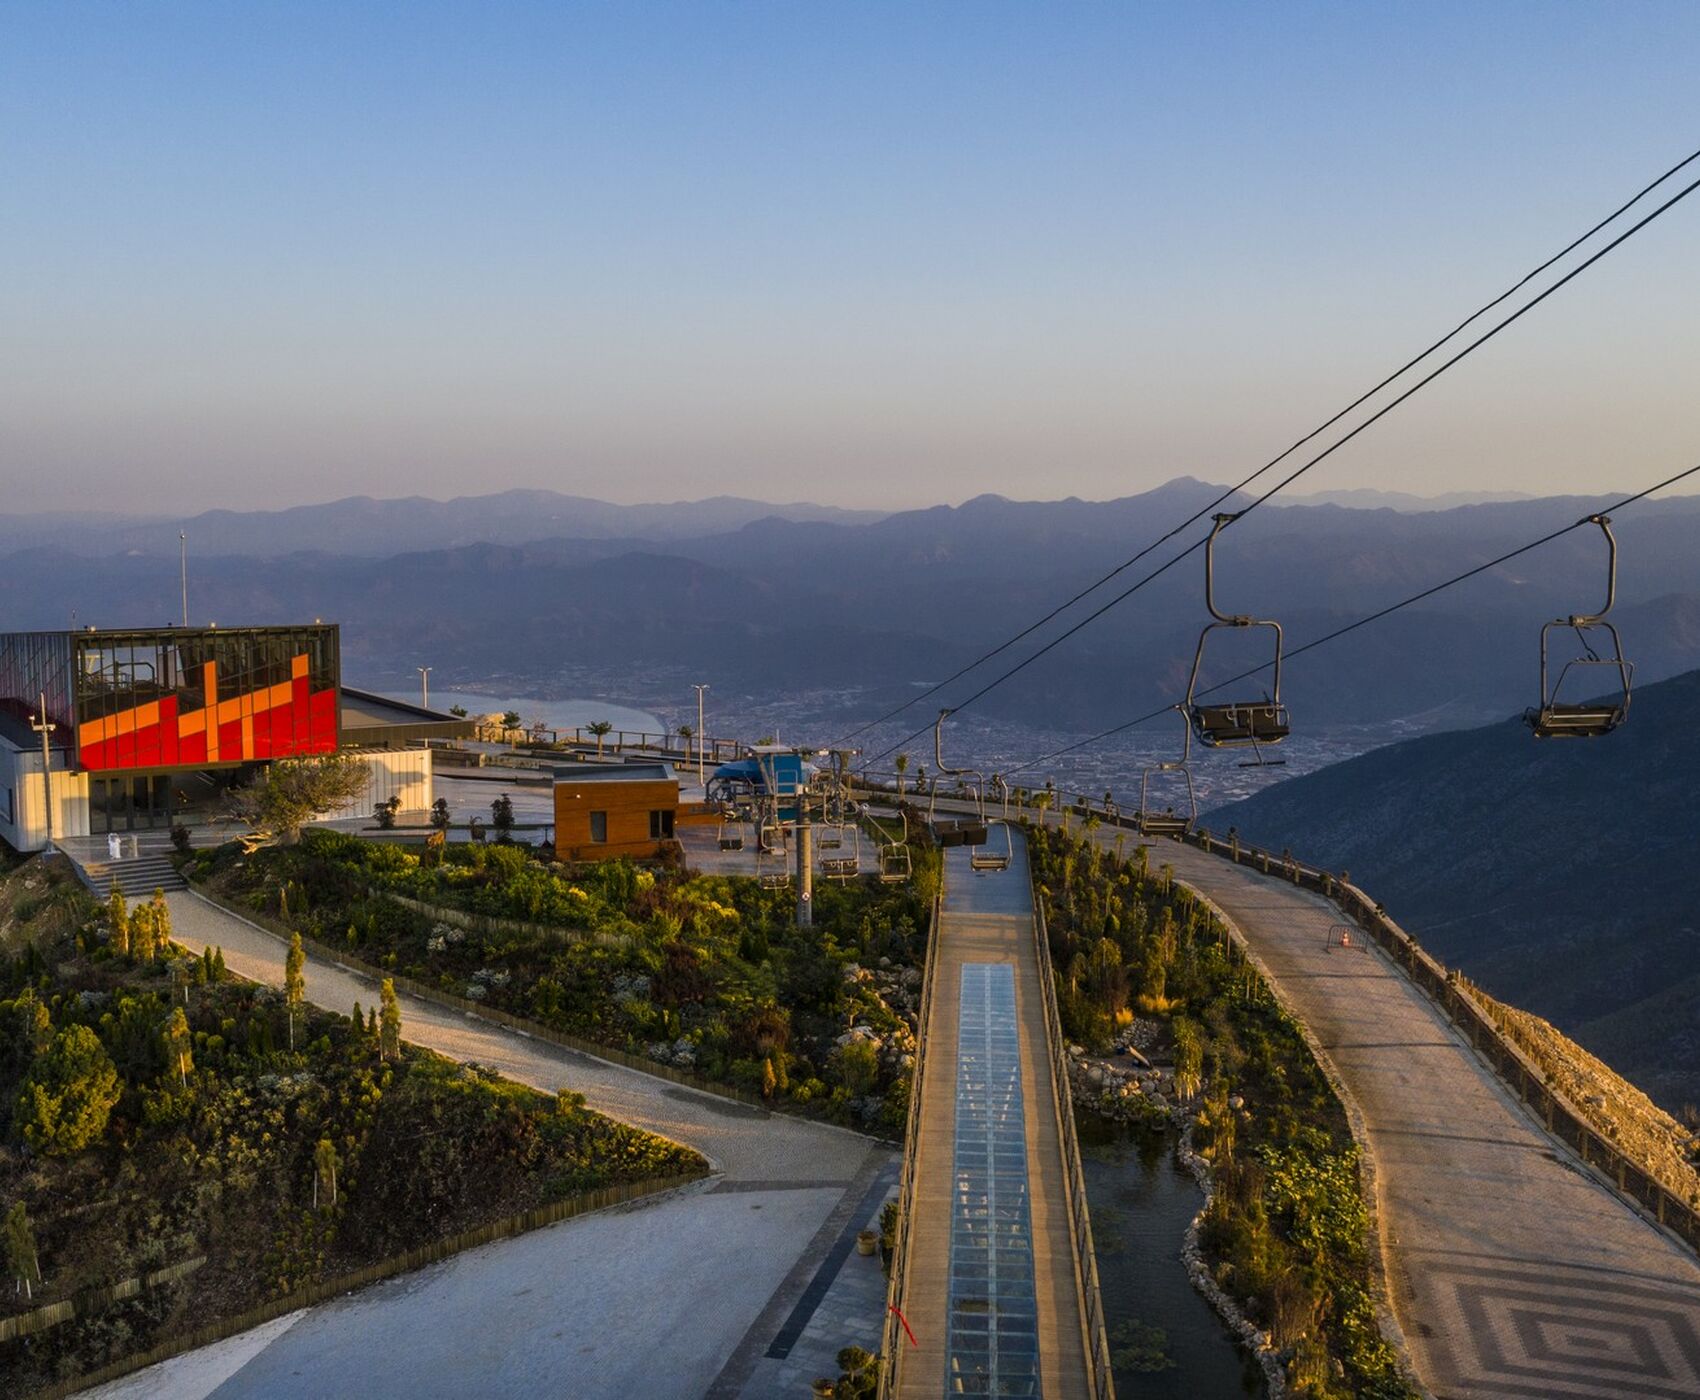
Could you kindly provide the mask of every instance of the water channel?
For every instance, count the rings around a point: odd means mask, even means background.
[[[1077,1119],[1102,1295],[1109,1327],[1117,1400],[1226,1400],[1263,1395],[1262,1373],[1236,1342],[1210,1304],[1192,1287],[1180,1255],[1187,1226],[1204,1202],[1193,1176],[1175,1159],[1173,1133],[1129,1128],[1080,1112]]]

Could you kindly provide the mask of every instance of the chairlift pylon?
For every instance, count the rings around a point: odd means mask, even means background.
[[[1540,631],[1540,704],[1527,710],[1523,716],[1536,738],[1592,738],[1609,734],[1625,721],[1631,698],[1633,664],[1625,659],[1618,631],[1606,618],[1615,603],[1617,568],[1617,545],[1609,516],[1597,514],[1586,517],[1584,523],[1598,524],[1608,544],[1606,600],[1602,608],[1595,614],[1577,614],[1547,622]],[[1617,692],[1610,697],[1567,702],[1558,698],[1565,680],[1574,667],[1608,667],[1617,671]],[[1554,627],[1574,630],[1584,654],[1566,662],[1549,687],[1549,638]],[[1610,638],[1610,655],[1601,655],[1590,642],[1588,634],[1596,629]]]
[[[1197,817],[1196,797],[1190,769],[1190,747],[1194,727],[1182,706],[1177,706],[1183,721],[1183,751],[1179,760],[1170,760],[1148,766],[1142,771],[1138,830],[1143,835],[1181,837],[1190,829]],[[1186,814],[1176,813],[1172,804],[1161,813],[1152,812],[1150,791],[1152,775],[1176,774],[1184,779],[1187,807]]]
[[[1278,621],[1243,615],[1223,614],[1214,602],[1214,549],[1217,536],[1244,512],[1216,513],[1205,550],[1205,603],[1212,620],[1201,630],[1183,710],[1190,728],[1207,747],[1254,747],[1282,742],[1290,733],[1290,718],[1280,697],[1283,654],[1283,631]],[[1272,690],[1261,699],[1205,703],[1198,700],[1197,693],[1207,641],[1213,630],[1267,628],[1275,633]]]

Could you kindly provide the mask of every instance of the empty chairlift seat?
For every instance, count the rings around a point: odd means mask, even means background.
[[[1605,618],[1615,603],[1617,547],[1609,516],[1593,515],[1581,521],[1599,526],[1607,542],[1607,596],[1603,607],[1594,615],[1573,615],[1548,622],[1542,627],[1540,645],[1540,703],[1525,712],[1524,720],[1537,738],[1594,738],[1611,733],[1625,721],[1631,697],[1633,664],[1625,659],[1617,628]],[[1561,699],[1559,694],[1574,671],[1578,677],[1603,673],[1613,680],[1613,687],[1605,696],[1577,701]],[[1565,663],[1549,686],[1549,642],[1554,629],[1573,630],[1582,654]],[[1595,638],[1610,644],[1603,649],[1595,646]]]

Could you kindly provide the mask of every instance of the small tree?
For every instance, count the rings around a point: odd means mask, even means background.
[[[498,834],[498,841],[506,841],[514,825],[514,809],[510,795],[502,794],[493,800],[490,805],[492,817],[492,824]]]
[[[139,904],[131,911],[129,923],[130,927],[130,951],[133,958],[139,963],[150,963],[157,953],[156,930],[156,912],[151,903]]]
[[[454,717],[463,719],[467,717],[469,712],[465,706],[457,704],[450,706],[448,712]]]
[[[597,759],[603,758],[605,737],[614,729],[611,722],[604,720],[600,720],[590,724],[587,729],[597,740]]]
[[[438,798],[433,804],[430,813],[430,824],[437,831],[446,832],[451,824],[451,817],[446,798]]]
[[[504,740],[511,743],[514,735],[521,723],[520,713],[516,710],[511,709],[504,712],[501,717]]]
[[[295,1050],[295,1025],[298,1014],[305,1001],[305,954],[300,933],[292,934],[286,958],[284,996],[289,1022],[290,1050]]]
[[[116,880],[110,884],[107,902],[107,913],[112,932],[112,946],[115,953],[124,956],[129,956],[131,940],[130,921],[125,897]]]
[[[187,1072],[192,1066],[192,1037],[185,1013],[182,1008],[174,1008],[168,1020],[162,1037],[167,1060],[178,1069],[181,1086],[185,1088]]]
[[[227,972],[221,944],[215,948],[213,961],[214,971],[214,980],[221,982],[227,978]]]
[[[401,1038],[401,1013],[393,979],[385,978],[381,985],[380,1040],[380,1056],[386,1060],[399,1057]]]
[[[25,1076],[14,1119],[29,1146],[46,1155],[63,1156],[83,1150],[104,1135],[110,1113],[122,1093],[122,1085],[112,1060],[94,1032],[84,1025],[72,1025],[57,1033],[47,1049],[35,1058]]]
[[[896,787],[898,798],[902,797],[904,790],[904,776],[908,769],[910,760],[907,753],[899,753],[894,760],[894,766],[897,777]]]
[[[762,1072],[762,1095],[764,1099],[772,1099],[778,1087],[776,1074],[771,1056],[764,1058]]]
[[[318,1208],[320,1187],[327,1189],[329,1198],[327,1204],[334,1206],[336,1202],[336,1173],[340,1162],[332,1142],[328,1139],[320,1139],[315,1149],[315,1168],[313,1201],[314,1209]]]
[[[15,1280],[15,1293],[20,1286],[27,1301],[33,1299],[33,1284],[40,1284],[41,1276],[33,1229],[23,1202],[18,1200],[8,1212],[3,1223],[3,1238],[8,1267]]]
[[[157,950],[162,953],[168,949],[172,941],[173,931],[170,910],[163,889],[156,887],[150,901]]]
[[[363,760],[351,755],[338,754],[320,757],[280,759],[270,764],[251,785],[232,791],[227,803],[231,814],[250,828],[249,849],[274,842],[287,845],[297,842],[303,825],[320,813],[341,808],[360,797],[368,788],[372,772]]]

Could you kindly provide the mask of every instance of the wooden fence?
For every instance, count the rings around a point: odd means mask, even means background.
[[[177,1281],[206,1264],[206,1256],[197,1256],[149,1273],[123,1280],[115,1284],[83,1290],[70,1297],[35,1308],[31,1311],[0,1319],[0,1343],[31,1335],[79,1316],[100,1310],[114,1303],[138,1296],[142,1291]]]
[[[298,1289],[236,1315],[187,1332],[175,1332],[167,1341],[87,1374],[37,1393],[37,1400],[57,1400],[175,1356],[225,1339],[302,1308],[309,1307],[351,1291],[483,1245],[511,1237],[573,1217],[683,1187],[700,1177],[672,1177],[600,1188],[451,1236],[332,1279]]]

